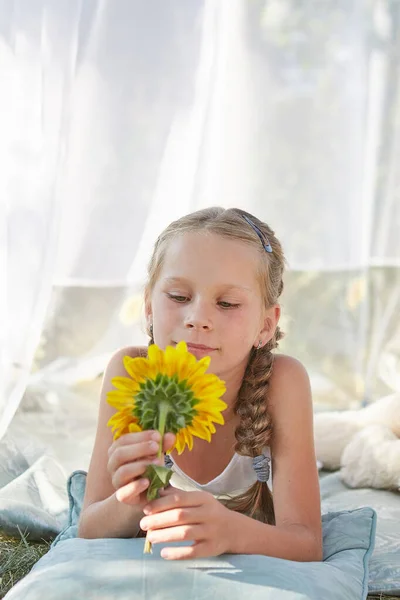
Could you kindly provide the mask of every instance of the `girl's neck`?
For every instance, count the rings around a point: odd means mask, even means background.
[[[235,416],[234,410],[239,392],[242,384],[245,369],[233,373],[226,373],[218,376],[225,382],[226,387],[226,391],[222,398],[223,401],[228,405],[223,414],[226,423]]]

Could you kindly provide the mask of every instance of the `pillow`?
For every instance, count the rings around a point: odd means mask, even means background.
[[[212,597],[224,600],[241,600],[247,598],[261,600],[365,600],[368,590],[368,563],[373,547],[376,523],[376,511],[367,507],[348,511],[334,512],[324,515],[323,521],[324,562],[297,562],[257,555],[225,555],[210,558],[184,561],[165,561],[160,556],[161,545],[155,545],[153,555],[143,555],[144,539],[97,539],[91,540],[76,538],[77,522],[84,494],[86,475],[80,471],[72,474],[68,483],[70,502],[69,524],[53,543],[51,550],[37,562],[32,571],[8,593],[6,600],[45,600],[75,598],[118,599],[183,600],[187,598],[200,599]]]
[[[321,504],[323,512],[347,510],[364,506],[371,506],[377,512],[377,527],[373,553],[369,565],[369,593],[378,595],[382,593],[392,596],[400,596],[400,493],[391,491],[366,488],[352,489],[345,485],[341,479],[341,471],[328,474],[320,473]]]

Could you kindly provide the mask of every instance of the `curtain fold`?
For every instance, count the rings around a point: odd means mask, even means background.
[[[111,352],[124,344],[146,344],[140,298],[152,245],[159,232],[172,220],[192,210],[211,205],[238,206],[256,214],[274,227],[286,250],[289,266],[283,303],[285,338],[282,349],[303,359],[311,375],[316,402],[339,407],[357,406],[399,389],[400,327],[396,319],[400,306],[399,97],[400,5],[389,0],[357,0],[297,3],[293,0],[168,0],[118,0],[0,0],[0,106],[2,167],[0,171],[0,249],[2,318],[0,384],[0,437],[6,432],[16,413],[21,420],[33,398],[44,398],[42,408],[61,407],[63,390],[87,379],[96,380]]]

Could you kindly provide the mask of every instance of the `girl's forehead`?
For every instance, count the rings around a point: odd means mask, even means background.
[[[189,279],[195,277],[205,279],[239,284],[243,286],[254,287],[257,283],[257,276],[260,258],[255,248],[240,240],[226,238],[217,234],[206,232],[190,233],[181,234],[169,242],[164,258],[161,276],[165,278],[180,277]]]

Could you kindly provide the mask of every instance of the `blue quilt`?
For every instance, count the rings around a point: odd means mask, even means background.
[[[119,540],[113,539],[85,540],[76,538],[76,529],[86,481],[85,472],[76,472],[70,478],[67,486],[61,486],[62,475],[55,476],[56,465],[41,464],[27,468],[22,466],[19,475],[14,463],[13,478],[0,468],[0,529],[14,535],[19,529],[30,535],[31,539],[51,539],[57,536],[50,551],[35,565],[32,572],[7,593],[6,600],[50,600],[54,598],[113,598],[120,600],[127,598],[173,598],[177,600],[208,598],[282,600],[364,600],[368,592],[381,592],[400,596],[400,494],[376,490],[351,490],[341,483],[338,472],[321,477],[324,545],[324,561],[320,563],[301,563],[262,556],[226,555],[211,559],[171,562],[161,559],[157,545],[153,555],[143,555],[143,540]]]

